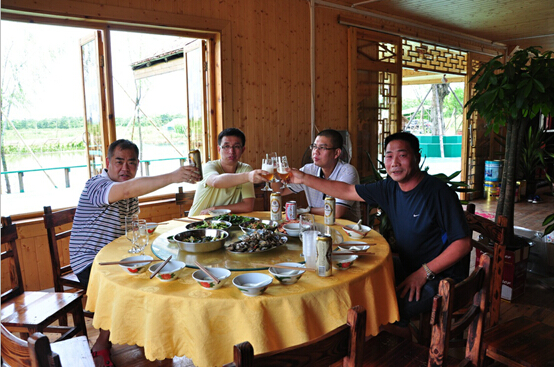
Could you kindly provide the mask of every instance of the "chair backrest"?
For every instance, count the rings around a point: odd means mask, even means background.
[[[480,365],[482,341],[488,305],[488,296],[490,276],[490,257],[486,254],[482,254],[478,265],[468,278],[457,284],[449,277],[440,281],[438,294],[434,297],[431,316],[432,332],[429,353],[428,366],[442,366],[448,354],[450,338],[462,335],[467,330],[467,339],[465,353],[465,360],[470,361],[471,365],[476,366]],[[463,316],[453,323],[453,313],[463,311]]]
[[[277,351],[254,355],[253,347],[248,341],[234,346],[234,366],[239,367],[261,366],[268,367],[317,366],[330,365],[336,362],[343,360],[342,366],[355,367],[361,367],[363,362],[363,346],[365,339],[366,317],[366,310],[361,306],[355,306],[348,311],[347,323],[316,339],[302,344]],[[226,366],[233,366],[232,363]]]
[[[40,333],[35,333],[29,337],[28,342],[18,338],[7,330],[2,324],[1,327],[1,353],[3,361],[11,366],[26,367],[61,367],[60,357],[51,350],[49,339],[44,335]]]
[[[487,253],[492,255],[490,295],[490,304],[489,309],[490,315],[488,327],[498,324],[500,313],[501,295],[504,260],[508,238],[507,235],[507,218],[503,216],[499,217],[497,223],[475,214],[475,204],[468,204],[465,214],[468,225],[471,231],[477,233],[483,237],[484,243],[472,238],[472,247],[480,250],[480,252]],[[487,245],[493,243],[493,248]]]
[[[184,216],[188,216],[189,211],[184,209],[186,208],[190,208],[193,203],[194,197],[194,192],[185,192],[183,191],[183,187],[178,187],[178,193],[175,194],[176,205],[179,205],[180,209],[180,211],[179,215]]]
[[[16,243],[18,237],[17,232],[16,225],[12,223],[11,217],[1,217],[2,228],[1,231],[1,243],[6,245],[5,250],[1,252],[2,269],[8,264],[10,279],[10,289],[6,290],[1,296],[1,302],[3,303],[23,293],[24,291],[23,280],[21,272]]]
[[[57,292],[63,292],[64,290],[62,280],[62,276],[73,272],[70,265],[62,266],[58,246],[58,241],[71,236],[71,230],[68,230],[57,233],[55,228],[67,224],[72,223],[76,212],[76,208],[72,208],[58,211],[53,213],[50,206],[45,206],[43,218],[45,227],[47,231],[52,268],[54,277],[54,287]]]

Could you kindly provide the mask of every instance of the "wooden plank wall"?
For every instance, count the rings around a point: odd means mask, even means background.
[[[180,23],[183,28],[203,27],[202,31],[224,27],[226,32],[222,38],[223,127],[239,127],[245,132],[247,149],[242,160],[258,168],[265,153],[274,151],[287,156],[292,167],[299,167],[303,155],[311,141],[310,122],[311,118],[310,35],[310,3],[305,0],[185,0],[181,1],[167,0],[147,1],[139,0],[2,0],[1,8],[33,13],[46,13],[105,20],[163,25]],[[328,128],[347,129],[347,27],[337,24],[338,10],[315,5],[315,67],[316,75],[315,118],[317,130]],[[19,243],[26,290],[36,290],[52,287],[47,244],[42,218],[18,222],[20,239]],[[173,202],[150,203],[143,208],[143,217],[153,221],[167,220],[178,216],[178,208]],[[296,198],[302,207],[303,194]],[[66,246],[63,251],[68,257]],[[288,196],[284,201],[292,200]]]

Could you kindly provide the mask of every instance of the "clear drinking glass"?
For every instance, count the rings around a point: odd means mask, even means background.
[[[281,189],[287,188],[288,186],[285,181],[289,177],[290,173],[286,171],[289,166],[288,161],[286,156],[280,156],[282,157],[277,157],[277,172],[280,178],[283,185]]]
[[[146,225],[146,220],[142,219],[137,219],[132,222],[132,225],[134,241],[133,245],[129,251],[131,253],[139,253],[142,251],[141,248],[143,244],[145,248],[148,240],[148,233]],[[146,244],[144,243],[146,239]]]
[[[316,244],[318,232],[315,220],[313,214],[301,214],[299,217],[300,233],[300,237],[302,241],[302,250],[305,260],[307,268],[315,268],[316,262]]]
[[[130,216],[125,216],[125,233],[126,237],[132,244],[132,246],[129,252],[132,253],[132,251],[135,246],[135,233],[133,230],[133,222],[137,220],[138,220],[138,216],[139,215],[135,214]]]
[[[273,179],[274,175],[274,159],[273,157],[269,157],[269,155],[266,155],[266,158],[262,159],[262,170],[267,171],[268,175],[264,176],[265,178],[269,180],[268,182],[265,182],[265,185],[263,189],[262,187],[262,191],[273,191],[270,186],[269,181],[274,180]]]
[[[135,243],[136,253],[142,253],[147,246],[149,241],[149,235],[146,220],[137,220],[136,223],[137,223],[136,230],[136,239]]]

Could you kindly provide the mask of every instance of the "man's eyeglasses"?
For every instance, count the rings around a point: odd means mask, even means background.
[[[227,145],[223,145],[225,146],[221,146],[219,147],[223,150],[228,150],[232,149],[234,150],[238,150],[242,149],[242,145],[232,145],[234,146]]]
[[[316,150],[320,152],[325,150],[326,151],[337,149],[338,148],[330,148],[323,146],[317,146],[314,144],[312,144],[309,146],[311,150]]]

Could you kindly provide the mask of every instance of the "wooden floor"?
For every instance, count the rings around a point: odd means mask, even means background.
[[[528,272],[526,284],[525,294],[512,302],[503,301],[501,307],[501,322],[523,315],[543,322],[554,327],[554,289],[544,283],[544,278]],[[148,361],[144,356],[143,349],[137,346],[119,345],[114,345],[112,349],[113,361],[117,367],[139,367],[162,366],[184,367],[194,366],[191,360],[184,357],[178,357],[161,361]],[[524,202],[516,203],[514,220],[515,226],[525,227],[537,231],[543,231],[542,223],[547,214],[553,213],[554,203],[554,197],[545,192],[541,196],[544,201],[539,204]],[[478,200],[474,201],[477,213],[495,214],[496,204],[495,200]],[[98,333],[91,325],[91,319],[87,319],[90,345],[96,340]],[[102,366],[99,362],[97,366]]]

